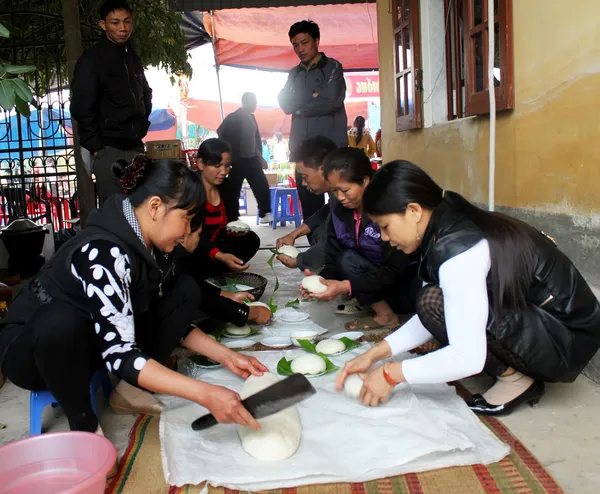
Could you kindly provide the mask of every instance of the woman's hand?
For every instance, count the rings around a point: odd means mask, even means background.
[[[205,384],[205,391],[197,401],[201,405],[208,409],[219,423],[235,423],[243,426],[247,426],[257,430],[261,429],[258,423],[244,407],[241,403],[241,398],[239,394],[227,388],[221,386]]]
[[[222,290],[220,295],[223,297],[228,298],[238,303],[244,303],[246,299],[255,300],[255,297],[249,292],[228,292]]]
[[[290,233],[276,240],[276,248],[277,250],[284,245],[287,245],[294,246],[295,240],[295,239],[291,233]]]
[[[266,324],[270,321],[272,317],[272,313],[269,308],[261,306],[250,306],[249,311],[248,320],[253,321],[258,324]]]
[[[221,363],[235,374],[245,379],[251,375],[260,376],[265,372],[269,372],[267,368],[255,358],[251,357],[231,351]]]
[[[341,372],[336,376],[336,390],[341,391],[348,376],[352,374],[366,374],[372,369],[377,361],[377,358],[374,352],[371,350],[347,362]]]
[[[394,387],[388,383],[384,376],[383,372],[384,368],[381,366],[371,372],[368,375],[360,374],[364,381],[359,397],[359,400],[365,405],[374,407],[387,402]]]
[[[277,261],[278,260],[287,267],[293,269],[297,268],[297,259],[284,254],[281,254],[276,257]]]
[[[220,252],[216,254],[215,259],[224,264],[233,271],[240,272],[246,270],[249,266],[243,263],[243,261],[232,254]]]
[[[300,285],[300,291],[303,297],[310,300],[314,299],[319,300],[328,301],[341,294],[350,294],[350,282],[347,280],[343,281],[331,280],[327,280],[321,277],[320,280],[323,285],[327,286],[327,290],[322,293],[316,293],[310,292]],[[308,268],[304,272],[306,276],[310,276],[315,275]]]

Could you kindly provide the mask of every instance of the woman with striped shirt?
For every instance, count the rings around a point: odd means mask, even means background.
[[[260,239],[253,231],[241,232],[237,235],[228,235],[225,226],[230,222],[239,219],[239,199],[231,186],[227,177],[231,169],[231,153],[229,145],[224,140],[217,138],[212,138],[204,141],[199,147],[197,161],[199,170],[207,195],[204,220],[200,244],[193,254],[198,268],[207,276],[229,271],[245,271],[248,267],[248,262],[256,253],[260,246]]]

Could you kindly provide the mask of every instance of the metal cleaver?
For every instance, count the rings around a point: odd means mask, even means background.
[[[313,395],[317,392],[305,376],[301,374],[294,374],[256,393],[241,401],[241,403],[255,419],[260,419],[274,414],[297,404]],[[204,430],[217,424],[218,423],[212,414],[208,414],[197,419],[192,423],[192,429],[196,431]]]

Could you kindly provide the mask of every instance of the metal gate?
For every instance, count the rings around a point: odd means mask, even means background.
[[[13,64],[34,64],[38,70],[27,80],[36,96],[34,104],[30,105],[31,115],[28,119],[17,112],[0,112],[0,225],[4,225],[18,217],[27,217],[39,223],[52,223],[55,231],[66,227],[65,220],[78,216],[74,151],[71,118],[69,111],[69,93],[61,2],[57,0],[5,0],[0,3],[0,22],[8,23],[12,33],[11,38],[0,41],[0,59]],[[86,44],[97,38],[96,28],[82,24],[82,36]]]

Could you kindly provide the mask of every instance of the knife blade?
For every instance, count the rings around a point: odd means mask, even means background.
[[[316,393],[315,389],[305,376],[301,374],[294,374],[256,393],[241,401],[241,403],[250,413],[256,419],[260,419],[282,411],[301,402]],[[217,424],[218,422],[212,414],[208,414],[195,420],[192,424],[192,429],[196,431],[204,430]]]

